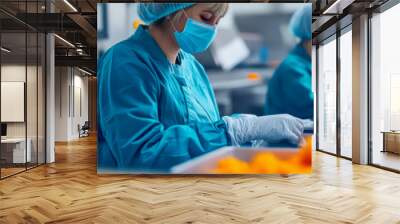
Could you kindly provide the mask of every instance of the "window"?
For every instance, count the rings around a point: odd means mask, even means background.
[[[329,42],[329,40],[325,43],[321,44],[318,49],[318,119],[318,149],[324,151],[332,153],[336,153],[336,116],[336,79],[337,75],[336,70],[336,40],[333,36]]]
[[[347,30],[345,29],[340,37],[340,102],[340,155],[345,157],[352,158],[352,93],[352,38],[351,25]]]
[[[0,146],[0,178],[4,178],[11,175],[18,173],[45,163],[45,67],[44,69],[46,55],[45,50],[45,35],[38,30],[29,26],[4,13],[0,12],[0,17],[11,22],[8,23],[0,23],[0,45],[1,49],[0,66],[0,89],[2,102],[0,106],[2,131],[2,138]],[[28,2],[24,1],[16,2],[9,1],[0,3],[1,6],[9,5],[22,15],[25,13],[42,13],[40,5],[44,5],[45,1],[36,1]]]
[[[400,4],[399,4],[379,14],[374,15],[371,19],[371,24],[372,34],[371,39],[372,43],[371,54],[372,65],[371,80],[371,109],[370,113],[371,119],[371,135],[372,145],[371,162],[376,165],[382,166],[393,169],[400,170],[400,99],[400,66],[398,54],[400,51],[400,32],[396,28],[400,19]]]

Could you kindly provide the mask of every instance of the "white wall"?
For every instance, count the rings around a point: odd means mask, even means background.
[[[20,81],[25,82],[25,77],[26,73],[25,68],[26,70],[25,64],[23,65],[13,65],[9,64],[11,65],[2,65],[1,68],[1,75],[2,81]]]
[[[79,73],[79,75],[75,75],[77,70],[75,70],[74,81],[75,92],[72,94],[76,94],[73,97],[75,101],[75,106],[71,109],[76,110],[74,114],[72,110],[73,119],[71,121],[71,125],[72,129],[71,131],[71,135],[75,138],[79,137],[78,129],[77,128],[78,124],[83,125],[85,121],[88,121],[88,77],[86,76],[84,77],[80,75],[84,73]],[[80,89],[80,99],[78,98],[79,94],[78,92]],[[81,106],[81,113],[79,110],[79,106]],[[81,101],[80,103],[77,101]]]
[[[70,85],[69,69],[66,67],[56,67],[55,70],[55,141],[68,141],[68,132],[69,127],[68,123],[69,111],[68,112],[69,104],[68,102],[69,98],[68,93],[69,83]]]
[[[25,65],[11,64],[1,65],[1,81],[5,82],[10,81],[26,82],[25,77],[26,79],[26,69],[27,69],[29,76],[35,68],[32,66],[25,67]],[[25,137],[25,130],[26,122],[7,122],[7,137]],[[28,122],[36,121],[36,114],[28,113]],[[35,97],[36,99],[36,88],[33,92],[28,91],[27,95],[28,98]],[[27,99],[29,104],[33,99]],[[33,125],[29,123],[28,127],[32,127]],[[7,108],[1,108],[1,110],[7,110]],[[36,85],[36,82],[33,84]],[[37,105],[30,105],[33,106]],[[34,117],[31,116],[34,115]],[[28,135],[29,138],[29,132]],[[36,75],[36,70],[35,73]]]
[[[26,69],[25,64],[23,65],[14,64],[11,64],[7,65],[2,65],[1,68],[1,80],[2,82],[13,81],[22,82],[26,82],[25,78],[26,74]],[[11,123],[7,123],[8,128],[7,126],[8,137],[24,137],[25,135],[25,126],[24,122],[9,122]],[[7,110],[7,108],[1,108],[1,110]]]
[[[56,85],[55,98],[55,141],[70,141],[79,137],[78,128],[78,124],[83,125],[88,119],[88,78],[81,72],[75,68],[69,67],[56,67],[56,80],[55,87]],[[81,105],[82,112],[80,113],[78,105]],[[80,93],[81,97],[78,97]]]

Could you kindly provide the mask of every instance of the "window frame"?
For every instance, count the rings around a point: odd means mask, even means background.
[[[316,45],[316,72],[315,70],[316,78],[316,98],[315,96],[316,104],[316,138],[316,150],[321,152],[351,161],[352,158],[342,155],[341,150],[341,129],[340,105],[341,101],[340,96],[341,73],[340,60],[341,60],[340,53],[340,48],[341,36],[348,32],[352,32],[352,26],[351,17],[347,16],[337,22],[338,23],[343,22],[343,27],[338,27],[337,24],[332,25],[329,29],[335,28],[337,31],[318,40],[318,42]],[[334,153],[328,151],[320,148],[318,127],[319,127],[319,91],[319,81],[320,77],[319,70],[319,50],[321,43],[325,44],[332,41],[336,41],[336,97],[336,152]]]

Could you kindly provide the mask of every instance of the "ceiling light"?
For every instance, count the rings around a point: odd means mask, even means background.
[[[64,0],[65,4],[67,4],[74,12],[78,12],[78,11],[68,0]]]
[[[2,47],[0,48],[2,52],[3,51],[7,53],[10,53],[12,51],[6,48]]]
[[[90,76],[94,75],[93,74],[89,72],[78,67],[78,71],[79,70],[84,73]]]
[[[322,14],[326,15],[327,14],[342,14],[344,9],[354,2],[354,0],[337,0],[325,10],[324,11]]]
[[[62,41],[66,44],[73,48],[75,48],[75,45],[74,45],[70,42],[60,36],[56,34],[53,35]]]
[[[79,48],[77,48],[76,51],[78,55],[84,55],[84,53],[83,49]]]

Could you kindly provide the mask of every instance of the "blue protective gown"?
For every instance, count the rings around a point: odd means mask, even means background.
[[[289,114],[304,119],[313,119],[313,102],[314,98],[312,90],[311,63],[311,58],[304,47],[300,43],[293,48],[293,49],[285,59],[278,67],[271,78],[268,82],[268,90],[266,100],[265,111],[267,115],[278,114]]]
[[[150,34],[145,26],[140,26],[134,35],[110,48],[99,62],[98,83],[99,94],[98,99],[98,167],[102,170],[135,171],[146,171],[165,172],[172,166],[229,144],[230,140],[227,136],[226,125],[220,117],[214,94],[205,71],[201,64],[190,54],[180,51],[177,60],[177,64],[171,64]]]

